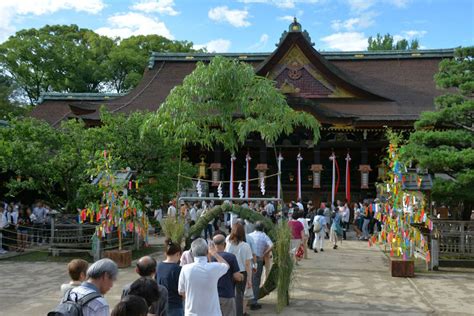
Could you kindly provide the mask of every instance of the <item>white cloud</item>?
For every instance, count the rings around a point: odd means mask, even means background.
[[[422,31],[414,30],[410,30],[408,31],[404,31],[403,33],[406,37],[406,38],[410,39],[422,37],[427,33],[427,31],[421,30]]]
[[[373,6],[376,2],[376,0],[347,0],[351,11],[358,12],[362,12],[367,10]]]
[[[334,20],[331,22],[331,26],[334,30],[339,31],[344,30],[348,31],[352,31],[356,29],[364,29],[369,27],[375,24],[375,20],[374,19],[377,14],[371,10],[370,12],[366,12],[361,14],[357,17],[351,18],[343,21],[341,20]]]
[[[410,1],[411,0],[389,0],[389,2],[399,8],[405,8]]]
[[[208,13],[208,17],[212,20],[219,22],[226,22],[236,27],[246,27],[252,25],[247,19],[249,16],[249,12],[246,10],[232,10],[225,6],[217,7],[211,9]]]
[[[101,11],[105,6],[103,0],[83,0],[79,1],[75,0],[46,0],[42,1],[34,0],[0,0],[0,42],[4,40],[15,32],[16,28],[12,23],[17,18],[26,15],[31,14],[39,16],[40,15],[51,14],[61,10],[72,10],[80,12],[85,12],[91,14],[95,14]]]
[[[340,32],[321,38],[321,40],[331,49],[346,51],[353,51],[366,50],[368,45],[368,39],[363,33],[357,32]]]
[[[126,38],[135,35],[146,35],[155,34],[163,36],[169,39],[174,39],[174,38],[164,23],[156,18],[149,17],[139,13],[132,13],[120,14],[113,15],[107,19],[109,26],[96,29],[95,31],[100,34],[114,38],[115,37]]]
[[[264,33],[265,34],[262,34],[258,42],[254,44],[249,47],[250,50],[260,50],[264,48],[267,44],[269,39],[269,35]]]
[[[409,41],[414,39],[418,39],[424,36],[427,32],[428,31],[420,30],[409,30],[407,31],[402,31],[401,34],[395,34],[393,37],[395,43],[403,39],[405,39]]]
[[[293,22],[294,18],[294,16],[288,15],[284,16],[278,17],[278,21],[279,20],[290,22]]]
[[[133,5],[131,8],[135,10],[141,11],[147,13],[156,13],[165,14],[173,16],[180,14],[174,8],[175,5],[174,0],[141,0]]]
[[[312,4],[317,3],[322,1],[320,0],[239,0],[239,2],[246,3],[261,3],[273,5],[280,8],[285,9],[289,9],[293,8],[299,3],[307,3]]]
[[[222,39],[215,39],[217,40],[212,40],[207,43],[203,44],[197,44],[193,46],[195,50],[196,49],[206,48],[208,52],[211,52],[224,53],[229,51],[231,45],[231,41],[230,40]]]

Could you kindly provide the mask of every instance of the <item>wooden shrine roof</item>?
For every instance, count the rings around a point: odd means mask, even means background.
[[[454,49],[403,51],[345,52],[317,52],[302,32],[285,32],[277,49],[272,53],[246,53],[224,54],[194,53],[153,53],[139,85],[127,94],[65,94],[45,95],[43,102],[32,111],[31,115],[57,125],[61,120],[71,118],[83,118],[89,120],[99,120],[99,108],[101,104],[114,113],[128,113],[134,111],[156,111],[174,86],[182,84],[183,78],[194,70],[198,61],[208,62],[215,56],[220,55],[241,60],[250,64],[256,69],[256,73],[270,78],[281,84],[281,78],[284,74],[285,62],[289,50],[296,49],[300,60],[307,60],[307,65],[299,65],[299,69],[307,73],[308,78],[314,81],[313,85],[321,83],[321,92],[328,87],[334,90],[325,93],[329,95],[314,95],[296,92],[287,94],[288,104],[298,110],[308,111],[314,115],[323,123],[330,125],[334,123],[351,125],[355,127],[381,127],[385,125],[398,127],[411,126],[422,111],[434,110],[434,97],[444,93],[436,88],[433,76],[438,70],[438,63],[445,58],[453,58]],[[336,93],[336,89],[342,90]]]

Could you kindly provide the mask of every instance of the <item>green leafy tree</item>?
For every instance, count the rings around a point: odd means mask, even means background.
[[[0,75],[0,119],[7,120],[11,117],[21,116],[25,115],[30,108],[26,106],[22,106],[19,102],[14,100],[15,89],[15,85],[12,81],[12,79],[6,76]]]
[[[319,139],[319,123],[314,117],[304,112],[297,112],[290,108],[286,102],[285,97],[275,86],[273,82],[266,78],[255,75],[254,70],[250,65],[235,60],[222,57],[216,57],[208,64],[198,63],[196,69],[184,79],[183,84],[174,88],[154,116],[147,122],[146,130],[158,130],[165,139],[173,139],[182,145],[189,144],[197,144],[209,149],[216,145],[222,145],[224,149],[230,152],[236,152],[251,133],[258,133],[263,140],[269,143],[274,143],[280,135],[292,133],[295,127],[300,126],[311,129],[315,142]]]
[[[372,37],[372,36],[368,38],[368,45],[367,49],[370,51],[387,50],[417,50],[419,47],[419,43],[417,39],[411,40],[410,43],[406,39],[402,39],[394,43],[394,37],[388,33],[382,36],[380,33],[377,33],[376,38]]]
[[[108,55],[114,44],[113,40],[97,34],[90,30],[80,28],[75,25],[47,25],[39,29],[29,29],[21,30],[0,45],[0,65],[5,73],[11,76],[16,84],[24,91],[31,104],[36,104],[42,92],[48,91],[71,92],[97,92],[106,80],[105,62],[107,61]]]
[[[134,194],[144,201],[147,197],[152,199],[154,203],[158,204],[175,196],[177,188],[176,182],[179,166],[179,147],[172,143],[165,144],[164,140],[158,135],[158,131],[150,131],[141,136],[141,126],[153,115],[149,113],[133,112],[128,116],[112,114],[103,111],[101,118],[103,125],[98,128],[91,129],[87,131],[96,146],[111,151],[117,168],[122,169],[128,167],[137,172],[137,178],[139,182],[139,189]],[[189,163],[184,160],[181,164],[181,174],[190,176],[196,173],[195,168]],[[190,185],[190,182],[183,181],[180,188]]]
[[[433,198],[440,202],[463,207],[463,219],[468,219],[474,206],[474,120],[474,47],[458,48],[453,59],[444,59],[439,66],[439,71],[435,76],[436,83],[440,88],[449,89],[449,93],[435,99],[436,111],[422,113],[420,120],[415,123],[415,132],[411,134],[406,150],[406,157],[415,161],[423,168],[428,168],[431,172],[448,174],[452,180],[436,179],[433,188]]]
[[[189,52],[193,51],[193,42],[183,41],[174,41],[158,35],[139,35],[123,39],[111,50],[107,63],[108,72],[112,86],[118,93],[127,91],[134,87],[138,84],[142,77],[144,70],[147,65],[151,52]]]
[[[82,123],[74,121],[64,122],[59,129],[55,129],[45,122],[31,118],[11,120],[8,128],[0,129],[0,166],[2,171],[14,173],[16,175],[6,183],[10,195],[14,196],[24,190],[34,191],[45,198],[56,207],[65,207],[70,210],[74,210],[78,190],[87,177],[86,172],[87,162],[90,158],[90,154],[86,149],[91,147],[84,133],[84,127]]]

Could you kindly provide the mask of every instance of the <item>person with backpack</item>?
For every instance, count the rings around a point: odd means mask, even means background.
[[[319,243],[319,248],[322,253],[325,250],[323,249],[324,243],[325,229],[327,226],[326,218],[324,215],[324,210],[325,209],[321,208],[317,211],[317,215],[314,217],[313,222],[313,231],[315,235],[315,236],[312,247],[313,247],[313,250],[316,254],[318,251],[318,241]]]
[[[47,316],[109,316],[109,305],[103,296],[111,289],[118,276],[118,268],[116,263],[110,259],[106,258],[97,261],[89,267],[86,274],[87,280],[80,285],[67,291],[59,305],[51,312]]]

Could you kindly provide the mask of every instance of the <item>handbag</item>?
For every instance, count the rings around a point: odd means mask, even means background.
[[[297,250],[295,254],[295,257],[299,259],[302,259],[304,255],[304,248],[303,244],[300,244],[300,245]]]

